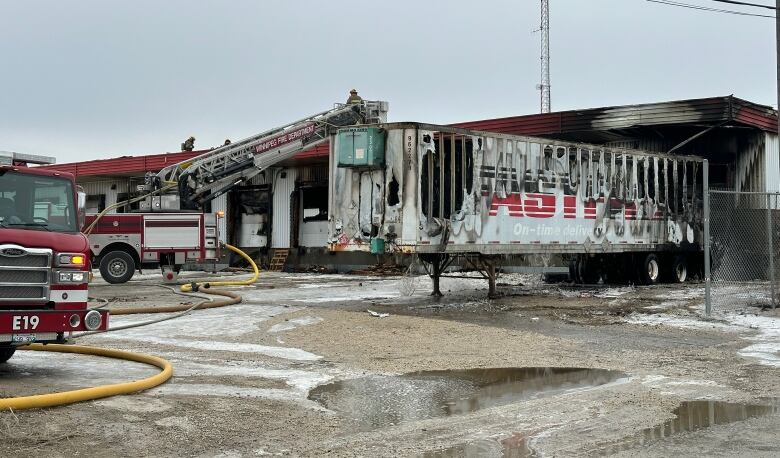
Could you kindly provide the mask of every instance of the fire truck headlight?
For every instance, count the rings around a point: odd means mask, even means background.
[[[86,261],[85,256],[80,254],[60,254],[58,257],[58,264],[65,266],[84,266]]]
[[[86,329],[91,331],[96,330],[101,326],[102,322],[102,317],[100,313],[96,310],[92,310],[85,315],[84,322]]]
[[[82,283],[86,281],[86,273],[84,272],[75,272],[71,273],[71,281],[76,282]]]

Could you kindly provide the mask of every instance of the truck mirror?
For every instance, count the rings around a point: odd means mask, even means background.
[[[78,222],[79,228],[83,228],[85,223],[86,213],[86,193],[80,190],[77,193],[77,212]]]

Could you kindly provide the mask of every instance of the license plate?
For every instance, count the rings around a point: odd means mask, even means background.
[[[36,334],[13,334],[12,337],[12,342],[17,343],[32,343],[36,341]]]

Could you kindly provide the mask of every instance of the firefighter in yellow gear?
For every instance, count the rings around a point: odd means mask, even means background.
[[[346,102],[346,104],[358,104],[362,102],[363,100],[358,94],[357,90],[356,89],[352,89],[348,98]]]

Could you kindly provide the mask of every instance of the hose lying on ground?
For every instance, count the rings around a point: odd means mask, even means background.
[[[181,291],[186,292],[191,292],[201,287],[224,286],[242,286],[254,284],[259,277],[259,270],[254,260],[241,250],[229,244],[225,244],[225,247],[238,254],[247,261],[248,261],[253,270],[254,275],[250,279],[244,280],[223,281],[191,283],[182,285],[181,287]]]
[[[17,410],[60,406],[89,400],[93,400],[123,394],[127,394],[146,390],[160,385],[170,379],[173,373],[172,366],[167,360],[149,355],[118,350],[76,345],[43,344],[32,344],[19,349],[29,351],[41,351],[90,355],[120,359],[152,365],[162,369],[160,373],[147,378],[135,381],[55,393],[9,398],[0,398],[0,410],[12,409]]]

